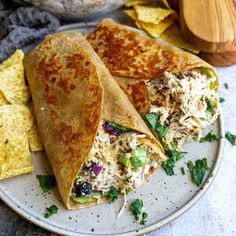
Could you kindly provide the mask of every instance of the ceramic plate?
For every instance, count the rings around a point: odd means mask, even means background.
[[[4,202],[21,215],[30,221],[46,229],[60,234],[69,235],[127,235],[142,234],[156,229],[166,224],[182,214],[197,202],[206,191],[212,182],[216,174],[220,164],[223,148],[223,139],[215,142],[198,143],[194,142],[184,145],[184,149],[187,153],[176,165],[175,172],[175,176],[167,176],[162,167],[153,175],[149,182],[138,188],[136,192],[128,194],[128,200],[127,207],[120,218],[116,218],[124,199],[120,198],[112,204],[106,204],[76,211],[72,211],[66,210],[62,202],[56,187],[44,195],[35,176],[38,174],[44,175],[52,173],[50,165],[45,154],[41,153],[33,156],[33,162],[36,170],[32,173],[1,181],[0,184],[0,196]],[[210,168],[201,187],[197,187],[192,181],[186,165],[189,160],[194,161],[202,157],[207,157]],[[148,214],[148,219],[146,225],[140,225],[139,222],[135,222],[132,214],[128,208],[129,204],[136,198],[143,199],[145,210]],[[93,29],[94,25],[86,24],[76,24],[61,27],[59,31],[74,31],[87,32]],[[214,124],[203,132],[203,136],[211,130],[215,133],[224,134],[222,117],[220,116]],[[45,208],[50,206],[54,203],[59,209],[58,213],[47,219],[44,218]],[[185,168],[185,175],[181,174],[181,167]]]

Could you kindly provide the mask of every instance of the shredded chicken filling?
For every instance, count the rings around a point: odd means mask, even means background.
[[[161,78],[154,79],[147,82],[147,88],[151,102],[151,106],[150,113],[157,113],[159,116],[159,122],[169,128],[168,131],[163,140],[170,147],[173,141],[177,141],[177,149],[181,150],[181,147],[184,142],[192,138],[196,138],[198,140],[201,136],[201,129],[214,122],[219,113],[218,104],[218,96],[215,88],[217,85],[216,77],[209,78],[205,75],[201,74],[201,70],[193,70],[182,73],[174,74],[166,71]]]
[[[113,186],[118,189],[122,193],[124,193],[125,189],[129,188],[134,189],[145,181],[145,176],[149,173],[151,168],[158,168],[158,153],[152,149],[152,147],[146,145],[139,141],[140,138],[144,138],[147,136],[131,130],[127,132],[121,133],[118,136],[107,133],[104,127],[104,120],[100,125],[95,141],[91,150],[90,155],[83,168],[76,178],[74,186],[83,183],[87,183],[91,184],[92,188],[92,192],[101,192],[103,194],[110,190],[111,186]],[[123,155],[129,159],[133,150],[137,150],[138,149],[146,150],[145,151],[147,154],[147,160],[145,165],[134,169],[133,166],[127,166],[120,162],[119,157],[121,155]],[[93,166],[99,166],[103,168],[97,175],[93,170]],[[76,200],[77,194],[73,189],[72,192],[72,197]]]

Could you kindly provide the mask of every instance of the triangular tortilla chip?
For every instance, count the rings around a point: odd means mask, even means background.
[[[31,172],[33,169],[31,158],[31,154],[29,149],[28,138],[28,133],[31,128],[33,124],[33,118],[29,109],[29,108],[23,105],[2,105],[0,108],[0,179],[6,178],[25,173]]]

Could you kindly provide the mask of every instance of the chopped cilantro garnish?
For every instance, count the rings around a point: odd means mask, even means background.
[[[211,103],[212,102],[208,102],[207,105],[206,115],[209,121],[210,120],[211,120],[213,115],[214,107]]]
[[[136,220],[138,220],[140,215],[141,215],[142,210],[143,206],[143,201],[138,199],[137,199],[133,201],[130,206],[130,209],[135,217]]]
[[[201,143],[209,141],[208,142],[216,141],[220,139],[221,138],[223,137],[220,135],[213,134],[211,130],[206,136],[201,138],[199,142]]]
[[[114,123],[109,121],[108,123],[109,125],[118,129],[123,133],[126,132],[130,131],[131,129],[125,127]]]
[[[39,181],[40,186],[44,193],[48,192],[49,190],[57,185],[55,177],[52,175],[44,175],[46,176],[40,175],[38,175],[36,176]]]
[[[224,85],[225,89],[229,89],[229,87],[227,83],[224,83]]]
[[[174,171],[175,163],[183,157],[183,155],[187,152],[179,152],[175,150],[169,150],[165,152],[165,153],[168,158],[168,159],[162,162],[162,166],[167,174],[167,175],[172,176],[175,174]]]
[[[147,121],[151,130],[155,130],[157,125],[158,119],[158,114],[154,113],[150,113],[152,114],[147,114],[146,113],[145,118]]]
[[[195,162],[195,166],[192,161],[189,161],[187,164],[189,170],[191,174],[193,182],[198,186],[202,183],[206,170],[210,169],[209,168],[207,164],[207,159],[205,158],[201,159],[200,159]]]
[[[185,171],[184,167],[181,167],[181,171],[182,175],[185,175]]]
[[[57,206],[53,205],[48,208],[46,208],[46,213],[45,211],[44,217],[47,218],[51,217],[52,215],[57,213],[58,211],[58,210]]]
[[[226,100],[222,97],[220,97],[219,100],[220,103],[222,103]]]
[[[236,135],[233,134],[228,131],[225,135],[225,137],[232,145],[236,145]]]
[[[145,212],[142,213],[142,218],[140,222],[140,224],[145,225],[145,224],[147,220],[148,214]]]
[[[118,200],[119,192],[116,188],[112,186],[108,192],[107,192],[106,196],[107,196],[109,200],[109,204],[110,203],[114,202],[117,198]]]
[[[161,139],[165,136],[168,131],[168,127],[167,127],[163,125],[158,121],[158,117],[159,117],[157,113],[149,113],[151,114],[147,114],[146,113],[145,118],[151,130],[155,130],[157,133],[159,138]]]

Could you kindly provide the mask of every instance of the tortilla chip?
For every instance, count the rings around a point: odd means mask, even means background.
[[[200,52],[199,50],[195,48],[192,44],[187,43],[183,37],[179,27],[177,24],[174,24],[171,26],[160,35],[160,39],[161,38],[166,41],[173,45],[191,52],[197,54]]]
[[[31,152],[34,152],[43,151],[43,145],[41,141],[38,128],[35,122],[33,126],[31,129],[30,129],[28,134],[29,144]]]
[[[145,6],[136,5],[135,7],[134,5],[134,9],[137,15],[138,20],[143,22],[155,24],[158,24],[167,17],[172,14],[176,14],[173,10],[160,8]]]
[[[127,14],[130,18],[136,21],[137,20],[137,16],[136,12],[132,9],[129,9],[122,11]]]
[[[0,179],[6,178],[21,174],[30,172],[34,169],[32,164],[31,155],[29,148],[28,139],[28,133],[31,128],[33,124],[33,117],[28,107],[21,105],[2,105],[0,108]]]
[[[23,51],[19,49],[20,50],[16,50],[14,54],[10,55],[12,56],[10,57],[6,60],[0,64],[0,71],[12,66],[13,65],[18,64],[18,63],[23,61],[24,55]]]
[[[0,105],[5,105],[9,104],[2,92],[0,90]]]
[[[140,26],[145,30],[153,37],[159,37],[168,27],[174,23],[175,17],[173,14],[163,20],[158,24],[146,23],[141,21],[137,21]]]
[[[129,7],[134,6],[139,4],[144,5],[148,4],[154,1],[152,0],[131,0],[127,1],[124,5],[124,6]]]
[[[23,58],[24,55],[22,51],[18,50],[9,58],[0,65],[0,90],[3,94],[6,100],[11,104],[25,104],[28,102],[30,94],[28,86],[26,86],[24,75]]]
[[[167,9],[171,9],[171,8],[167,0],[156,0],[156,5],[163,8]]]

